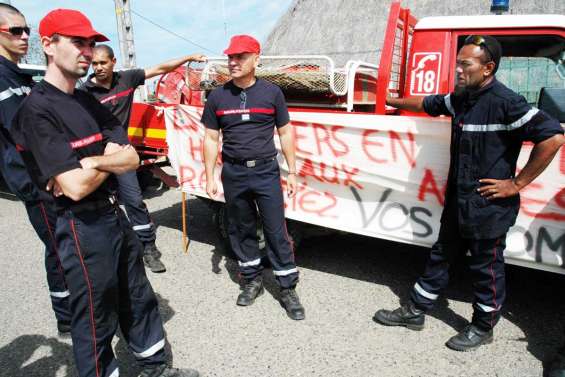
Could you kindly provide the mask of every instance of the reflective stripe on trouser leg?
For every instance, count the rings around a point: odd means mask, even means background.
[[[165,336],[161,318],[159,311],[157,298],[146,275],[142,260],[143,248],[139,240],[132,231],[130,224],[124,214],[120,210],[120,225],[124,235],[119,264],[119,290],[120,294],[119,317],[120,328],[125,338],[137,359],[144,365],[160,364],[165,362]]]
[[[56,319],[61,322],[70,323],[71,319],[71,315],[69,305],[69,291],[65,279],[63,268],[59,257],[55,238],[56,214],[50,203],[44,203],[40,201],[25,202],[25,205],[29,220],[37,234],[45,246],[45,254],[44,261],[51,302]]]
[[[118,183],[118,198],[119,202],[125,209],[130,222],[136,234],[143,243],[154,242],[156,238],[155,228],[143,199],[142,194],[137,177],[136,172],[128,172],[117,176]]]
[[[448,221],[442,222],[438,239],[431,248],[429,257],[427,261],[424,273],[417,281],[411,292],[411,301],[419,308],[425,310],[431,310],[441,292],[447,286],[449,279],[449,265],[458,253],[464,252],[465,242],[459,236],[457,221],[452,222]],[[451,208],[447,208],[443,211],[450,211],[446,216],[453,215]]]
[[[272,265],[275,278],[282,288],[289,288],[295,286],[298,281],[298,270],[296,266],[292,244],[288,235],[284,211],[284,204],[278,162],[274,160],[259,166],[253,169],[253,174],[249,176],[252,183],[252,188],[259,210],[262,222],[267,248],[267,255]]]
[[[107,377],[115,373],[118,366],[114,356],[111,342],[117,328],[118,320],[117,312],[118,304],[118,271],[119,255],[123,240],[119,228],[115,210],[109,209],[104,211],[94,211],[81,214],[77,217],[68,211],[58,218],[57,223],[56,239],[59,246],[59,252],[70,292],[70,305],[72,314],[71,331],[74,355],[79,377]]]
[[[470,246],[471,256],[470,269],[473,281],[474,301],[473,306],[474,310],[472,322],[476,325],[484,329],[489,329],[494,327],[500,318],[502,306],[506,297],[505,280],[504,259],[503,254],[505,247],[505,239],[506,235],[497,239],[475,240],[471,242]]]
[[[429,310],[433,307],[437,299],[443,288],[447,286],[449,277],[448,276],[449,264],[447,258],[445,248],[446,245],[436,242],[432,247],[428,261],[423,275],[418,279],[413,288],[411,294],[411,299],[416,306],[422,309]]]
[[[252,169],[239,165],[233,165],[226,162],[222,168],[222,181],[226,203],[225,207],[228,223],[228,236],[230,245],[239,262],[239,272],[244,279],[252,279],[260,275],[263,268],[260,262],[260,255],[257,234],[257,211],[253,196],[249,190],[249,183],[248,174]]]

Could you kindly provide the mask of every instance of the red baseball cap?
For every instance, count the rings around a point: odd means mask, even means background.
[[[109,41],[107,37],[93,29],[91,22],[84,14],[79,11],[70,9],[55,9],[44,16],[39,25],[39,33],[41,37],[50,37],[55,34],[74,37],[94,38],[94,40],[98,42]]]
[[[227,55],[236,54],[248,52],[255,53],[260,53],[260,44],[256,39],[251,36],[247,35],[236,35],[231,38],[229,47],[222,52]]]

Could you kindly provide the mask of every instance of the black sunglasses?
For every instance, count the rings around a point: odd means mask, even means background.
[[[465,40],[464,44],[467,45],[471,44],[484,48],[488,54],[489,62],[492,61],[494,56],[488,46],[485,39],[482,36],[478,35],[469,35]]]
[[[1,26],[0,31],[8,32],[15,36],[20,36],[25,32],[28,36],[30,33],[30,28],[27,26],[13,26],[11,27],[2,27]]]

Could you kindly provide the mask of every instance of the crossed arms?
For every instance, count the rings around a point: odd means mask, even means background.
[[[139,164],[139,158],[134,148],[130,145],[120,145],[115,143],[109,142],[106,147],[103,155],[83,158],[80,162],[82,168],[78,168],[67,171],[56,176],[48,182],[47,191],[53,191],[54,196],[59,196],[64,195],[75,201],[79,201],[97,189],[108,177],[111,173],[120,174],[130,171],[135,170]]]

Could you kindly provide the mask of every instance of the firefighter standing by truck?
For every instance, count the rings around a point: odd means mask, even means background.
[[[280,138],[281,147],[289,168],[287,187],[289,198],[296,194],[296,178],[295,149],[288,111],[283,94],[279,87],[256,77],[255,70],[259,62],[260,44],[252,37],[245,34],[232,37],[229,47],[223,52],[228,56],[228,66],[232,80],[211,92],[207,99],[201,121],[206,127],[204,143],[204,158],[206,173],[206,190],[211,199],[217,195],[217,187],[214,176],[214,172],[217,159],[220,129],[222,134],[222,179],[228,219],[228,233],[231,246],[238,259],[240,272],[244,279],[243,290],[237,298],[237,305],[248,306],[264,291],[262,279],[262,268],[257,235],[257,207],[261,216],[267,247],[267,252],[275,277],[281,288],[280,301],[291,319],[300,320],[305,318],[305,311],[295,290],[299,278],[291,243],[288,236],[284,212],[283,194],[280,181],[280,174],[273,137],[275,126]]]
[[[474,35],[467,37],[457,56],[456,69],[457,83],[454,93],[402,99],[387,97],[387,105],[415,112],[423,111],[433,116],[444,115],[452,117],[451,158],[445,202],[438,240],[432,247],[425,271],[414,286],[409,303],[393,311],[379,309],[373,318],[381,324],[406,327],[415,330],[422,330],[426,311],[432,308],[441,291],[448,284],[448,266],[462,253],[471,252],[469,265],[473,280],[474,297],[472,322],[458,334],[449,339],[446,344],[449,348],[460,351],[470,350],[493,341],[493,328],[499,319],[505,297],[504,250],[507,231],[514,223],[519,210],[519,192],[538,176],[550,162],[565,141],[561,124],[545,113],[528,105],[525,99],[496,80],[495,75],[502,53],[501,46],[495,38],[488,36]],[[515,175],[516,164],[523,140],[535,143],[528,162],[519,174]]]
[[[198,54],[191,55],[161,63],[153,67],[142,69],[134,69],[114,72],[116,61],[113,50],[108,45],[97,45],[94,49],[92,64],[93,73],[89,76],[82,88],[93,95],[116,116],[127,132],[135,90],[138,86],[143,85],[146,79],[170,72],[188,62],[202,62],[206,60],[206,56]],[[118,201],[125,206],[126,212],[136,234],[144,246],[144,262],[152,272],[163,272],[167,270],[161,260],[161,254],[156,245],[156,230],[143,199],[136,172],[132,171],[118,176]]]

